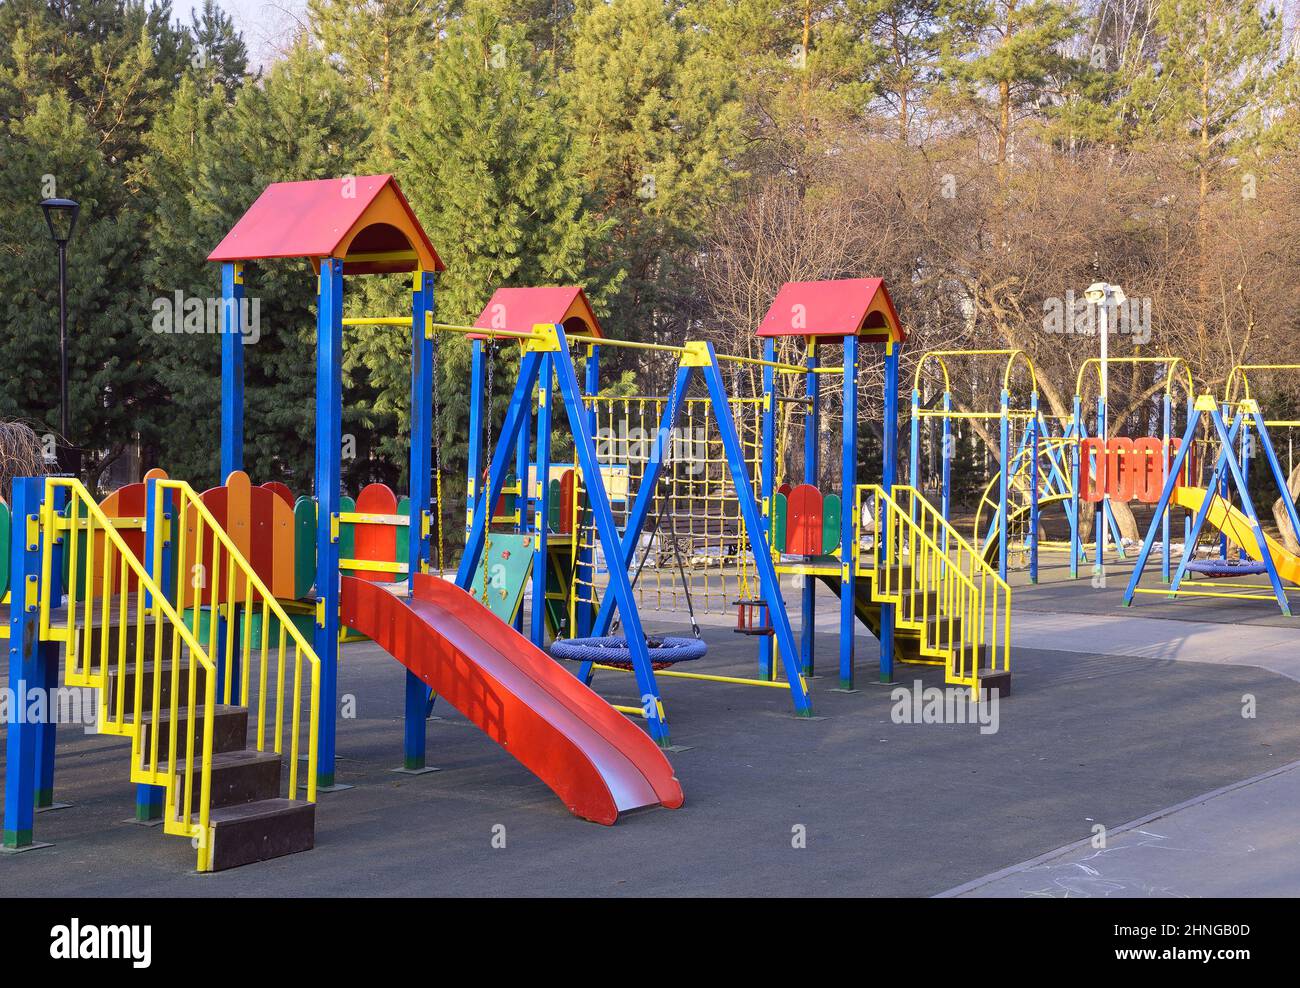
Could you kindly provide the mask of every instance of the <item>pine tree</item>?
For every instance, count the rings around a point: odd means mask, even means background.
[[[1054,0],[974,0],[954,17],[956,29],[945,52],[946,68],[966,106],[976,110],[987,122],[994,138],[994,154],[1000,179],[1005,183],[1015,130],[1023,118],[1038,115],[1045,98],[1081,69],[1080,63],[1065,52],[1065,45],[1080,23],[1071,8]]]
[[[1163,43],[1159,62],[1149,67],[1133,84],[1130,106],[1140,136],[1180,147],[1196,177],[1199,261],[1197,338],[1203,355],[1208,353],[1208,325],[1205,317],[1210,293],[1210,202],[1233,163],[1259,146],[1279,122],[1277,96],[1289,96],[1295,81],[1295,66],[1284,45],[1282,20],[1275,9],[1221,0],[1166,0],[1156,8],[1155,27]]]
[[[209,87],[221,87],[233,96],[234,90],[243,83],[248,72],[248,50],[231,17],[220,8],[215,0],[203,0],[202,9],[192,12],[192,37],[191,66]]]
[[[82,204],[79,222],[69,250],[69,356],[70,440],[88,451],[83,465],[92,481],[127,449],[144,423],[156,417],[154,377],[138,346],[148,310],[139,275],[149,237],[146,217],[138,208],[135,163],[143,148],[142,137],[183,65],[184,35],[169,24],[170,5],[95,1],[49,5],[31,0],[13,0],[0,6],[0,258],[0,315],[14,331],[0,337],[0,353],[8,384],[0,393],[0,415],[24,418],[53,433],[58,417],[58,359],[56,254],[36,201],[53,194],[75,198]]]
[[[731,62],[722,64],[698,45],[672,11],[656,0],[614,0],[593,6],[579,22],[573,53],[574,70],[565,77],[569,128],[593,209],[616,224],[600,255],[606,268],[625,267],[628,275],[610,311],[617,333],[681,339],[694,306],[687,272],[710,207],[726,203],[737,182],[742,110],[735,84],[728,78]]]
[[[522,26],[508,23],[491,4],[475,3],[450,27],[410,99],[395,109],[393,139],[396,173],[404,191],[448,268],[438,279],[436,294],[438,319],[462,325],[476,318],[495,288],[505,285],[583,284],[598,307],[617,281],[618,271],[593,272],[589,259],[611,226],[584,210],[581,182],[570,161],[571,140],[556,95],[547,88],[551,73],[549,57],[534,55]],[[377,414],[396,416],[380,447],[391,462],[404,462],[410,339],[399,331],[360,329],[352,339],[348,358],[377,390],[373,404]],[[468,346],[461,337],[441,337],[439,397],[443,405],[442,461],[449,471],[466,460]],[[366,287],[369,310],[401,313],[409,298],[409,279],[395,278]],[[501,415],[514,378],[516,360],[501,358],[494,379],[497,414]]]
[[[337,68],[360,106],[364,105],[372,129],[371,165],[375,170],[390,171],[392,164],[392,121],[395,106],[409,97],[418,75],[428,69],[442,33],[451,25],[460,0],[308,0],[307,9],[311,33]]]
[[[219,294],[220,270],[203,259],[270,182],[334,177],[353,173],[367,133],[342,80],[320,53],[301,42],[271,70],[262,86],[243,86],[229,108],[220,89],[207,91],[188,79],[150,136],[149,189],[157,201],[148,288],[155,298],[169,299],[178,291],[205,300]],[[253,262],[246,272],[246,296],[259,302],[259,336],[245,347],[245,465],[258,482],[281,479],[299,492],[310,492],[313,455],[315,320],[315,278],[306,260]],[[220,405],[220,336],[211,334],[149,334],[157,378],[169,393],[173,412],[154,436],[161,464],[175,475],[205,483],[217,482]],[[350,401],[345,432],[365,413]]]

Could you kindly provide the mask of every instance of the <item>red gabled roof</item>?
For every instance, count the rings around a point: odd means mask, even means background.
[[[563,324],[566,332],[605,338],[605,335],[581,286],[546,286],[542,287],[518,287],[497,289],[473,325],[477,328],[528,332],[537,324]],[[486,337],[472,335],[469,337],[481,339]]]
[[[870,339],[904,342],[906,335],[881,277],[801,282],[788,282],[783,285],[757,330],[758,337],[800,336],[839,337],[855,335]]]
[[[323,257],[342,257],[345,274],[388,273],[417,270],[443,271],[443,263],[391,174],[270,184],[207,258],[215,262],[306,257],[317,263]]]

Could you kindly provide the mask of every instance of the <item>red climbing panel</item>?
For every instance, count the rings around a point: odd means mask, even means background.
[[[792,555],[817,555],[822,552],[823,534],[823,498],[819,490],[813,485],[803,484],[792,488],[787,497],[786,552]]]
[[[358,523],[354,526],[355,536],[354,558],[361,560],[392,563],[397,560],[397,540],[399,536],[398,525]],[[396,515],[398,502],[395,493],[384,484],[374,483],[363,488],[357,497],[354,510],[359,513],[382,515]],[[389,571],[356,571],[353,575],[362,580],[382,583],[399,581],[402,575]]]

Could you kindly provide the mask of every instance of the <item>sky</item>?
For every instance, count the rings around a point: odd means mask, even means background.
[[[266,66],[273,62],[302,18],[307,0],[219,0],[219,5],[233,18],[237,30],[241,32],[249,49],[251,66],[256,67]],[[175,3],[174,8],[178,13],[184,9],[183,3]]]

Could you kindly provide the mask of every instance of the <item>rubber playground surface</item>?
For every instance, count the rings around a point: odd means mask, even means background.
[[[687,796],[684,808],[636,812],[609,829],[573,818],[551,792],[480,732],[444,706],[429,727],[429,758],[441,771],[413,777],[390,771],[400,762],[403,668],[370,642],[346,646],[339,679],[347,709],[339,725],[339,781],[355,787],[320,796],[315,850],[229,871],[197,876],[189,848],[132,822],[133,788],[122,782],[123,743],[65,727],[60,735],[57,799],[73,805],[37,816],[37,838],[54,846],[0,858],[0,885],[8,895],[64,896],[669,895],[1131,895],[1300,894],[1300,849],[1291,824],[1300,806],[1300,633],[1264,604],[1236,601],[1229,607],[1143,596],[1131,610],[1117,606],[1124,580],[1066,582],[1061,568],[1047,566],[1038,587],[1017,586],[1013,632],[1014,696],[1000,705],[996,733],[981,733],[978,724],[895,724],[890,688],[874,685],[876,642],[860,631],[858,693],[835,692],[833,597],[821,594],[819,650],[829,674],[812,681],[817,720],[794,719],[784,691],[669,680],[662,685],[677,750],[669,755]],[[720,623],[703,628],[711,650],[700,671],[753,675],[755,643]],[[595,684],[613,702],[636,703],[632,679],[605,672]],[[939,669],[902,667],[897,685],[942,685]],[[674,615],[645,612],[651,633],[683,632]],[[1098,825],[1107,828],[1105,849],[1090,844]],[[1254,698],[1254,717],[1243,716],[1243,697]]]

